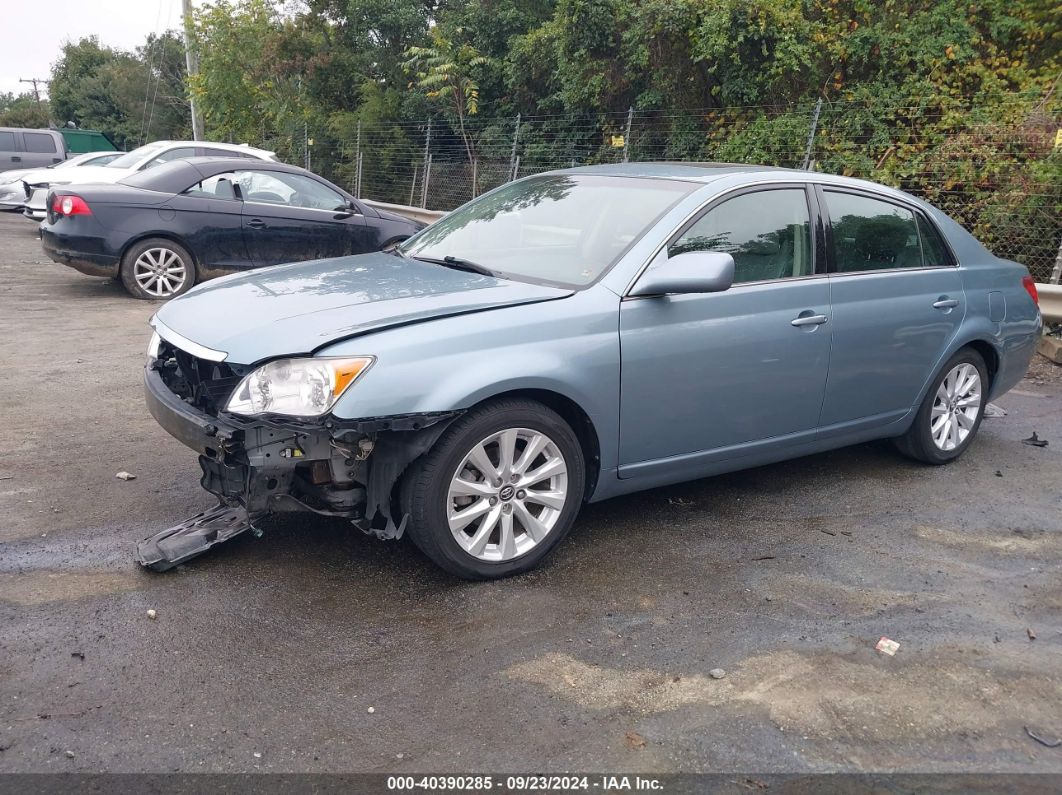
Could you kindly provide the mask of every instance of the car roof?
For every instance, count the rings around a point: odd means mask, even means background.
[[[181,158],[180,161],[192,164],[203,170],[211,169],[215,173],[236,169],[245,170],[252,168],[256,170],[269,170],[290,173],[313,174],[302,168],[274,161],[251,159],[244,157],[198,156],[186,158]]]
[[[893,187],[865,180],[807,170],[750,164],[694,162],[648,161],[586,166],[547,172],[553,174],[587,174],[691,181],[706,184],[725,178],[740,177],[747,179],[749,183],[791,181],[806,182],[868,190],[914,202],[925,207],[925,202]]]

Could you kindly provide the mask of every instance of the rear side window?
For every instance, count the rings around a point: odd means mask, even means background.
[[[201,150],[203,156],[216,157],[223,157],[247,159],[253,159],[251,156],[243,152],[223,149],[204,147]]]
[[[690,251],[719,251],[731,254],[735,261],[734,283],[766,281],[811,275],[812,269],[810,219],[806,194],[803,189],[775,189],[746,194],[728,200],[711,209],[669,247],[669,256]]]
[[[864,196],[825,190],[826,203],[831,221],[836,267],[840,273],[923,267],[922,252],[914,212],[898,205]]]
[[[209,198],[215,198],[229,200],[235,200],[234,183],[234,174],[230,172],[213,176],[197,183],[184,191],[185,195]]]
[[[147,163],[143,168],[148,169],[156,167],[165,163],[180,159],[190,158],[195,156],[195,148],[191,147],[179,147],[164,152]]]
[[[0,131],[0,150],[7,151],[16,151],[15,136],[13,132],[4,131]]]
[[[926,266],[951,266],[952,262],[944,243],[935,227],[922,216],[918,214],[917,222],[922,241],[923,253]]]
[[[40,133],[24,132],[24,139],[26,151],[38,153],[56,153],[55,141],[53,137],[45,133]]]

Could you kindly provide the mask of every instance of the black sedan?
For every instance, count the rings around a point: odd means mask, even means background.
[[[47,196],[48,213],[40,228],[44,252],[52,259],[88,275],[119,278],[132,295],[146,299],[165,299],[184,293],[197,282],[215,276],[296,261],[328,258],[383,249],[409,237],[424,224],[370,207],[324,179],[302,168],[242,158],[198,158],[173,161],[109,184],[58,186]]]

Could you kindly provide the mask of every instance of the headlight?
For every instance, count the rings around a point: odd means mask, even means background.
[[[253,415],[271,413],[300,417],[317,417],[327,412],[350,385],[371,366],[375,359],[370,357],[285,359],[268,363],[246,376],[233,393],[226,406],[227,411],[242,415]]]
[[[150,361],[158,358],[161,342],[161,336],[154,330],[147,349],[147,356]]]

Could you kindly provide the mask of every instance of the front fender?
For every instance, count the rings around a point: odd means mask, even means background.
[[[343,341],[319,351],[319,355],[373,355],[378,359],[371,369],[342,396],[331,413],[338,418],[347,419],[466,409],[491,397],[516,390],[544,390],[560,395],[581,407],[598,431],[602,469],[615,467],[619,401],[619,374],[618,297],[601,286],[562,299],[496,309],[394,328]]]

